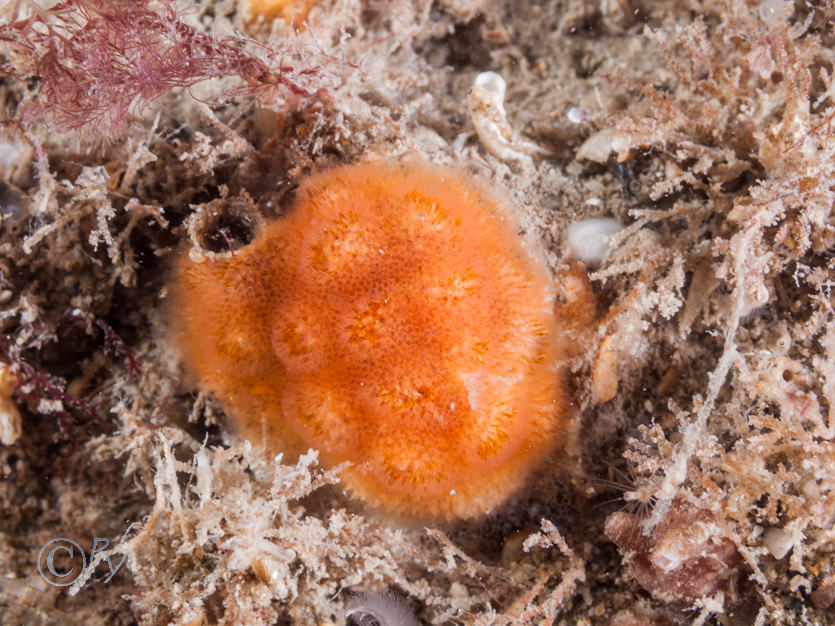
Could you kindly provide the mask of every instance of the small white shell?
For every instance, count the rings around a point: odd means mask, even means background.
[[[765,530],[763,537],[763,543],[775,559],[779,560],[785,557],[793,546],[793,540],[792,533],[782,528],[772,527]]]
[[[606,163],[613,150],[613,140],[615,133],[614,129],[610,128],[605,128],[594,133],[581,145],[576,154],[576,159],[583,159],[593,161],[599,163]]]
[[[760,17],[765,24],[773,29],[784,25],[791,16],[795,9],[794,2],[790,0],[763,0],[759,5],[758,10]]]
[[[607,238],[623,229],[622,225],[613,218],[588,218],[570,224],[566,231],[566,243],[571,256],[591,266],[599,266],[612,249]]]
[[[589,110],[583,107],[574,106],[569,109],[566,114],[568,121],[575,124],[584,124],[589,122],[593,118]]]
[[[618,132],[613,128],[604,128],[592,134],[578,149],[576,155],[576,159],[584,159],[600,163],[607,163],[612,153],[614,152],[618,162],[622,163],[628,159],[633,148],[633,138],[627,133]]]
[[[473,90],[479,90],[488,95],[489,99],[494,99],[502,113],[504,115],[503,101],[506,94],[506,83],[500,74],[491,71],[483,72],[477,75],[473,86]]]

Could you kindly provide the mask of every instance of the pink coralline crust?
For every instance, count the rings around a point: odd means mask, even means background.
[[[551,281],[543,264],[526,248],[502,202],[459,172],[423,164],[393,165],[375,162],[338,168],[315,176],[300,189],[295,205],[284,218],[266,225],[250,245],[220,259],[195,261],[184,255],[172,286],[172,315],[186,363],[204,388],[218,395],[244,434],[273,453],[319,449],[326,464],[352,463],[341,475],[348,489],[369,503],[401,515],[424,518],[451,518],[485,513],[506,498],[561,441],[567,417],[559,369],[562,353]]]
[[[676,503],[664,519],[648,535],[644,534],[643,519],[638,515],[625,512],[615,512],[606,519],[605,534],[619,547],[629,565],[631,574],[642,587],[658,598],[667,601],[691,602],[730,588],[738,576],[742,559],[735,546],[727,537],[723,536],[714,516],[708,511],[696,509],[683,503]]]

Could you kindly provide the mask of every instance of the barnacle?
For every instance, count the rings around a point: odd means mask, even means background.
[[[348,489],[371,504],[405,515],[453,518],[481,513],[500,503],[558,445],[565,430],[567,403],[559,369],[564,348],[560,339],[554,291],[543,264],[517,234],[502,202],[456,171],[414,163],[405,166],[369,163],[332,169],[306,182],[287,216],[263,227],[249,246],[211,259],[184,254],[173,283],[172,315],[186,363],[205,389],[217,394],[245,435],[272,452],[319,449],[326,464],[352,462],[341,476]]]

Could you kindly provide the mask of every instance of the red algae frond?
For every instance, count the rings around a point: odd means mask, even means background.
[[[242,36],[223,36],[207,33],[184,18],[175,0],[65,0],[24,18],[20,3],[2,3],[11,9],[8,19],[0,22],[0,42],[11,50],[13,63],[0,63],[0,76],[11,76],[23,81],[38,80],[38,94],[20,110],[45,115],[59,130],[87,130],[94,139],[122,133],[133,116],[174,88],[187,88],[211,79],[236,77],[240,83],[226,95],[256,94],[265,103],[284,102],[288,95],[303,97],[327,92],[334,84],[334,78],[326,67],[342,63],[294,43],[275,48]],[[270,17],[295,18],[299,24],[315,2],[311,0],[259,0],[258,7]]]
[[[318,449],[326,463],[351,462],[341,477],[349,490],[368,503],[404,516],[443,518],[472,516],[489,510],[505,499],[562,440],[566,402],[558,368],[561,357],[553,289],[544,264],[525,246],[501,201],[456,171],[417,163],[401,166],[374,162],[337,168],[313,177],[300,190],[288,216],[266,225],[249,246],[213,260],[183,257],[174,280],[172,310],[185,360],[204,388],[217,394],[244,434],[271,452]]]

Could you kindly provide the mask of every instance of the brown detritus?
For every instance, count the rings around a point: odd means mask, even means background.
[[[15,393],[19,402],[40,401],[44,396],[51,401],[65,404],[88,420],[104,427],[109,424],[100,417],[96,409],[82,399],[72,396],[66,392],[67,381],[60,377],[41,372],[19,358],[12,356],[12,362],[19,370],[18,374],[19,382],[18,387]],[[62,427],[70,424],[72,420],[71,416],[65,411],[58,409],[59,423]]]
[[[822,610],[829,610],[835,603],[835,576],[828,581],[822,583],[811,593],[811,600],[814,606]]]
[[[637,604],[635,606],[619,611],[606,621],[602,622],[601,626],[674,626],[675,623],[665,614],[648,606]]]
[[[75,453],[81,440],[76,429],[79,424],[77,416],[83,417],[87,423],[93,423],[103,429],[109,428],[110,424],[100,416],[97,408],[67,392],[67,380],[41,372],[19,358],[12,356],[11,360],[16,369],[19,382],[13,396],[18,403],[28,405],[33,412],[56,415],[58,429],[53,438],[55,442],[67,442],[68,448],[59,455],[45,473],[50,476],[58,472]]]
[[[661,522],[648,531],[646,525],[646,519],[636,514],[623,511],[614,513],[607,518],[605,530],[607,535],[620,549],[632,575],[641,586],[660,600],[689,604],[720,592],[729,592],[735,586],[743,561],[733,541],[728,538],[714,515],[707,511],[682,502],[675,502]]]
[[[105,351],[116,356],[122,356],[127,360],[129,377],[139,379],[142,374],[142,368],[134,352],[116,332],[112,327],[101,319],[78,310],[66,312],[60,319],[59,322],[84,324],[87,329],[92,325],[99,329],[102,333]]]

